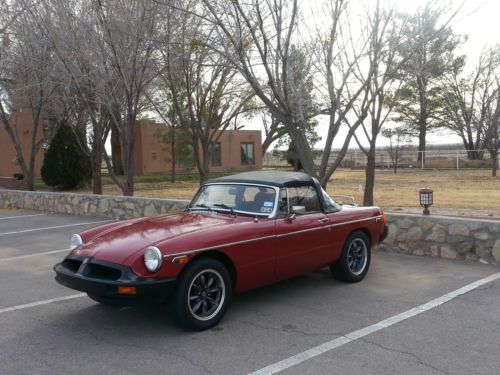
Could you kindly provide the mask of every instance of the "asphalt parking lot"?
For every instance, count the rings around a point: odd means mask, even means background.
[[[371,270],[363,282],[356,284],[343,284],[332,279],[327,269],[236,296],[224,320],[214,329],[198,333],[184,331],[175,326],[164,307],[136,308],[114,308],[99,305],[81,293],[62,287],[54,281],[53,265],[65,256],[71,234],[99,224],[99,219],[53,215],[19,210],[0,210],[0,374],[239,374],[279,372],[297,374],[497,374],[500,361],[500,268],[481,264],[374,252]]]

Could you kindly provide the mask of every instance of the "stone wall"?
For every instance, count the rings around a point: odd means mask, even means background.
[[[387,215],[389,222],[389,235],[380,248],[388,251],[416,255],[422,255],[453,259],[464,259],[478,261],[485,263],[500,264],[500,221],[494,221],[436,216],[428,216],[392,213]]]
[[[44,192],[30,192],[10,190],[0,190],[0,208],[4,208],[9,207],[75,215],[119,219],[125,219],[144,216],[153,216],[165,213],[179,212],[190,202],[186,200],[161,199],[115,196]]]
[[[494,221],[434,216],[388,213],[389,225],[389,235],[380,248],[386,251],[416,255],[479,261],[485,263],[500,264],[500,221]],[[124,219],[145,216],[153,216],[165,213],[179,212],[188,204],[187,200],[160,199],[114,196],[106,196],[63,193],[41,192],[30,192],[10,190],[0,190],[0,208],[9,207],[84,216],[90,216],[117,219]]]

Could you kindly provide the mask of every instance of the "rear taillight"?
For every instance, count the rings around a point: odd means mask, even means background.
[[[382,218],[384,225],[387,225],[388,221],[388,219],[385,213],[381,210],[382,216]]]

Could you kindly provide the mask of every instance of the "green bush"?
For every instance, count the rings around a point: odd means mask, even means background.
[[[61,126],[52,140],[46,152],[41,170],[41,175],[44,182],[49,186],[67,189],[71,189],[85,184],[90,182],[92,174],[91,163],[90,158],[85,154],[80,146],[76,135],[69,125]],[[79,142],[85,142],[82,138]]]

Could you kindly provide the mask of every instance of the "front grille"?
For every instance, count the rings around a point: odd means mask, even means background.
[[[75,273],[77,272],[79,268],[82,263],[82,260],[74,259],[65,259],[62,264],[64,267],[70,270]]]
[[[118,280],[121,276],[121,270],[106,266],[89,262],[85,268],[84,274],[89,277],[98,279],[113,280]]]

